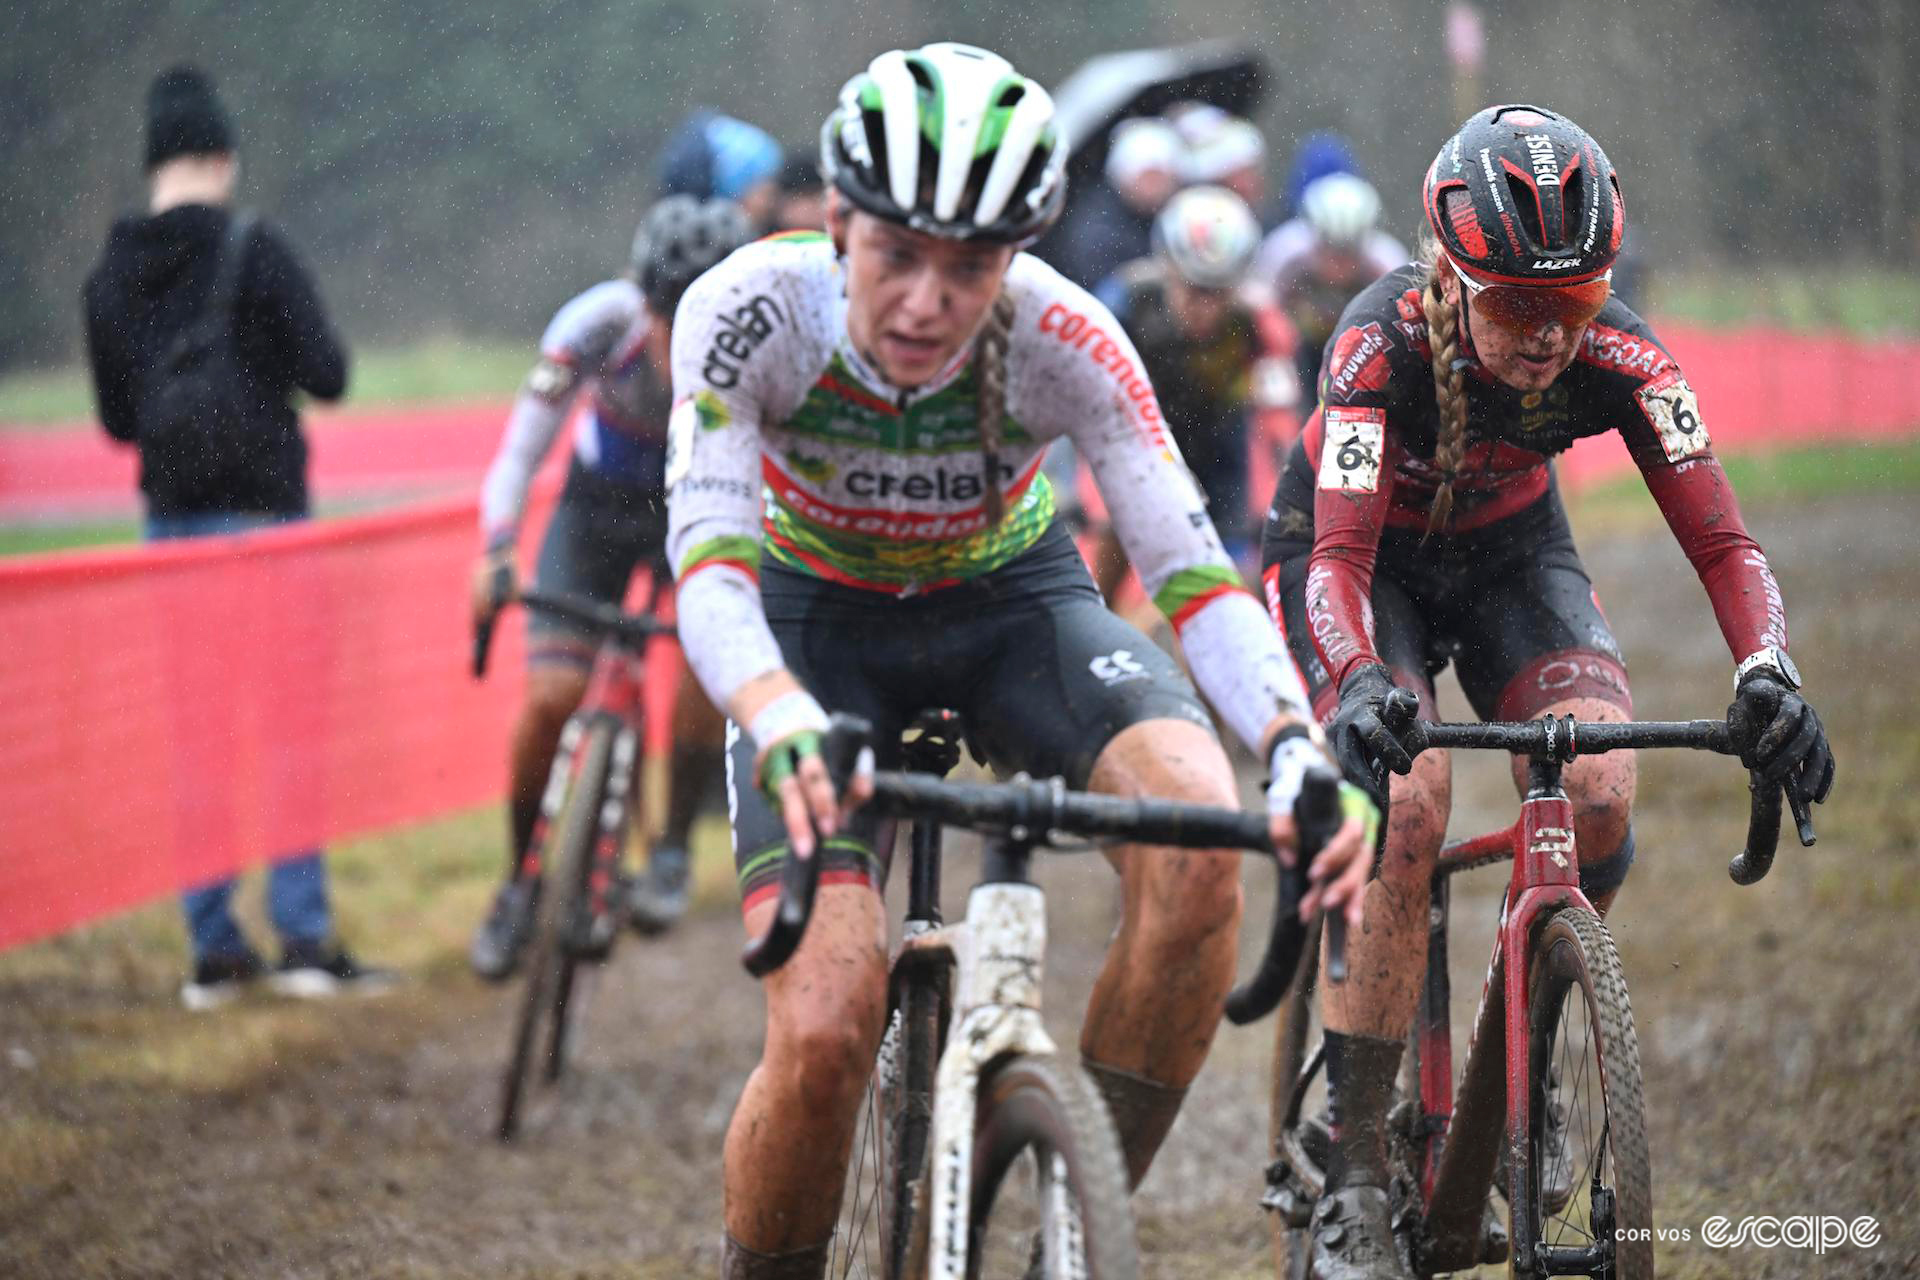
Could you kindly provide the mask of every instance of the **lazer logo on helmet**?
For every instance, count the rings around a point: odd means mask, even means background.
[[[1531,270],[1550,271],[1558,271],[1571,270],[1581,265],[1578,259],[1559,260],[1541,259],[1536,259],[1532,264]]]
[[[779,307],[771,298],[762,293],[732,312],[717,316],[720,325],[706,354],[702,375],[713,386],[725,389],[737,386],[742,364],[785,317]]]
[[[1523,139],[1528,151],[1535,179],[1540,186],[1560,185],[1559,167],[1551,138],[1545,134],[1527,134]]]

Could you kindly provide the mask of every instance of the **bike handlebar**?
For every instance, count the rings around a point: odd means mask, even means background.
[[[1410,756],[1431,748],[1497,749],[1566,764],[1581,755],[1595,755],[1623,749],[1689,748],[1737,756],[1726,723],[1717,720],[1616,722],[1581,722],[1569,715],[1559,719],[1549,717],[1534,721],[1457,724],[1414,722],[1403,734]],[[1792,811],[1802,847],[1811,847],[1817,840],[1807,803],[1793,788],[1766,781],[1757,769],[1748,771],[1751,797],[1748,832],[1744,849],[1729,862],[1729,874],[1736,884],[1753,885],[1768,873],[1775,858],[1780,832],[1783,794]]]
[[[475,620],[472,670],[475,679],[485,678],[492,636],[499,611],[512,602],[562,618],[599,637],[613,640],[622,647],[638,651],[651,636],[674,634],[675,626],[650,614],[629,614],[614,605],[585,597],[531,588],[516,588],[505,565],[498,570],[492,588],[492,608],[483,616]]]
[[[885,817],[929,819],[945,825],[1007,835],[1031,847],[1045,847],[1054,834],[1088,837],[1117,837],[1142,843],[1192,848],[1234,848],[1273,856],[1267,817],[1262,814],[1148,798],[1132,798],[1070,791],[1060,778],[1038,780],[1022,777],[999,783],[951,782],[933,775],[907,772],[874,773],[873,794],[866,807]],[[1341,825],[1337,777],[1329,771],[1309,776],[1296,816],[1300,829],[1300,853],[1292,868],[1282,867],[1267,950],[1253,978],[1229,995],[1228,1016],[1240,1025],[1257,1019],[1276,1007],[1290,983],[1308,932],[1297,911],[1307,887],[1306,867]],[[789,856],[784,864],[775,914],[765,933],[748,944],[741,959],[749,973],[762,978],[788,960],[804,935],[817,889],[820,863],[817,851],[807,857]],[[843,789],[871,732],[863,721],[837,714],[823,743],[823,754],[837,791]]]

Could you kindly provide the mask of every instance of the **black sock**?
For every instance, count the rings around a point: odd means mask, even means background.
[[[690,832],[709,782],[722,760],[719,750],[707,745],[687,746],[675,745],[671,752],[667,807],[662,838],[663,845],[685,849],[689,846]]]
[[[529,796],[513,795],[509,799],[509,879],[518,878],[530,847],[534,829],[540,816],[542,791],[535,788]]]
[[[1327,1168],[1327,1186],[1331,1190],[1351,1185],[1386,1186],[1389,1179],[1386,1164],[1385,1120],[1404,1047],[1401,1041],[1329,1031],[1325,1032],[1326,1064],[1333,1141]]]

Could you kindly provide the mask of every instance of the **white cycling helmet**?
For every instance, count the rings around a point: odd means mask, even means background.
[[[1065,200],[1067,148],[1055,122],[1054,101],[1041,85],[1017,73],[1003,57],[973,46],[946,42],[881,54],[842,88],[839,103],[821,130],[822,175],[860,209],[923,232],[947,238],[1022,245],[1036,239],[1057,217]]]
[[[1156,217],[1151,232],[1153,250],[1182,278],[1195,287],[1214,289],[1236,288],[1246,277],[1260,244],[1261,229],[1244,199],[1224,187],[1206,185],[1186,188],[1174,196]]]
[[[1301,197],[1301,213],[1322,243],[1340,247],[1356,246],[1374,227],[1380,214],[1381,202],[1376,190],[1364,180],[1350,173],[1333,173],[1317,179],[1305,188]]]

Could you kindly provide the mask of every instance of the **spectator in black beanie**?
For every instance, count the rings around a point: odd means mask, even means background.
[[[149,540],[238,532],[301,519],[308,515],[307,450],[292,399],[297,388],[331,401],[346,389],[347,360],[307,273],[277,232],[262,221],[229,212],[238,173],[234,129],[207,75],[184,65],[159,74],[149,90],[145,157],[149,186],[148,211],[118,218],[83,293],[91,368],[101,420],[111,437],[139,447]],[[323,857],[312,849],[274,859],[267,890],[269,914],[285,949],[270,984],[287,995],[314,996],[381,985],[389,976],[357,964],[333,937]],[[195,1010],[223,1003],[266,968],[229,913],[232,879],[189,890],[182,896],[195,960],[182,999]],[[216,284],[225,267],[230,277],[228,305],[222,308]]]

